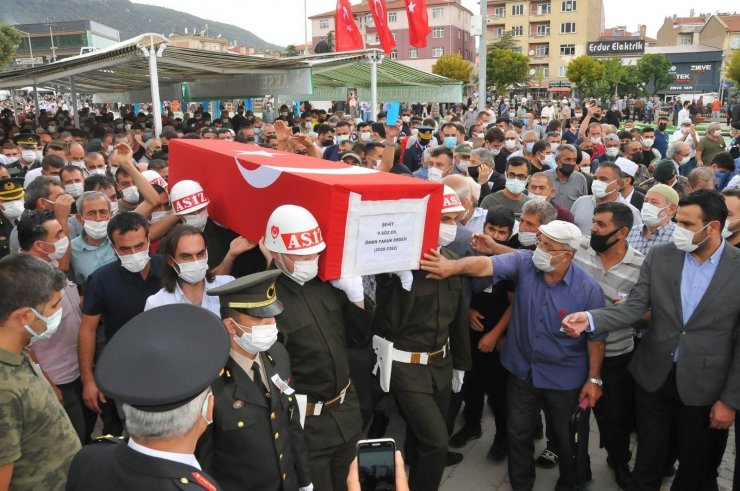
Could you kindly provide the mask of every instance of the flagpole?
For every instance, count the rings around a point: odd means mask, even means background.
[[[371,63],[371,100],[372,108],[371,117],[374,121],[378,112],[377,89],[377,70],[378,54],[377,50],[373,50],[373,52],[369,55]]]
[[[479,66],[478,111],[484,110],[486,102],[487,68],[487,0],[480,0],[481,28],[481,34],[479,40]]]

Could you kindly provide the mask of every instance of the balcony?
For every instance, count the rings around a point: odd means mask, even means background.
[[[551,3],[531,3],[529,10],[529,15],[537,17],[542,16],[551,15]]]
[[[503,25],[505,16],[500,16],[490,15],[488,16],[487,17],[487,24],[490,25],[495,24],[499,24]]]

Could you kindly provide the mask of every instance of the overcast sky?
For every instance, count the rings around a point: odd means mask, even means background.
[[[290,44],[302,44],[304,40],[304,0],[220,0],[213,3],[202,0],[131,0],[134,2],[160,6],[189,13],[207,19],[236,25],[252,32],[266,41],[283,46]],[[637,23],[646,23],[648,36],[655,37],[666,15],[688,16],[691,10],[713,13],[717,11],[728,12],[733,0],[704,0],[700,3],[692,0],[647,1],[643,0],[604,0],[606,28],[625,24],[629,30],[637,30]],[[336,0],[305,0],[309,16],[334,9],[336,5]],[[462,0],[463,5],[475,12],[479,11],[479,0]],[[360,0],[350,0],[354,5]],[[311,35],[309,22],[309,40]]]

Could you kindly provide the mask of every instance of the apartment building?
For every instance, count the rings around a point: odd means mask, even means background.
[[[460,0],[426,0],[429,24],[432,31],[427,40],[427,47],[417,48],[410,45],[407,15],[404,0],[399,0],[387,0],[388,22],[397,46],[389,55],[391,59],[402,61],[407,65],[421,70],[430,71],[432,66],[440,56],[450,53],[457,53],[473,64],[476,58],[476,40],[470,33],[470,24],[473,13],[462,5]],[[363,0],[358,5],[352,5],[352,12],[358,27],[362,34],[367,48],[377,48],[381,47],[367,0]],[[335,29],[335,10],[308,17],[311,21],[312,46],[324,39]]]
[[[567,87],[566,71],[568,64],[573,58],[586,53],[587,43],[598,39],[604,27],[604,9],[602,0],[541,0],[519,1],[488,0],[487,30],[488,42],[494,42],[506,32],[511,31],[519,44],[518,50],[530,58],[530,75],[532,79],[530,86],[540,88]]]

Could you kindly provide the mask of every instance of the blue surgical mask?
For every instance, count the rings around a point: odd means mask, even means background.
[[[451,137],[445,137],[443,141],[445,147],[452,149],[457,145],[457,138],[453,136],[449,136]]]
[[[526,153],[531,154],[533,150],[533,147],[534,143],[533,142],[531,143],[527,143],[526,146]]]

